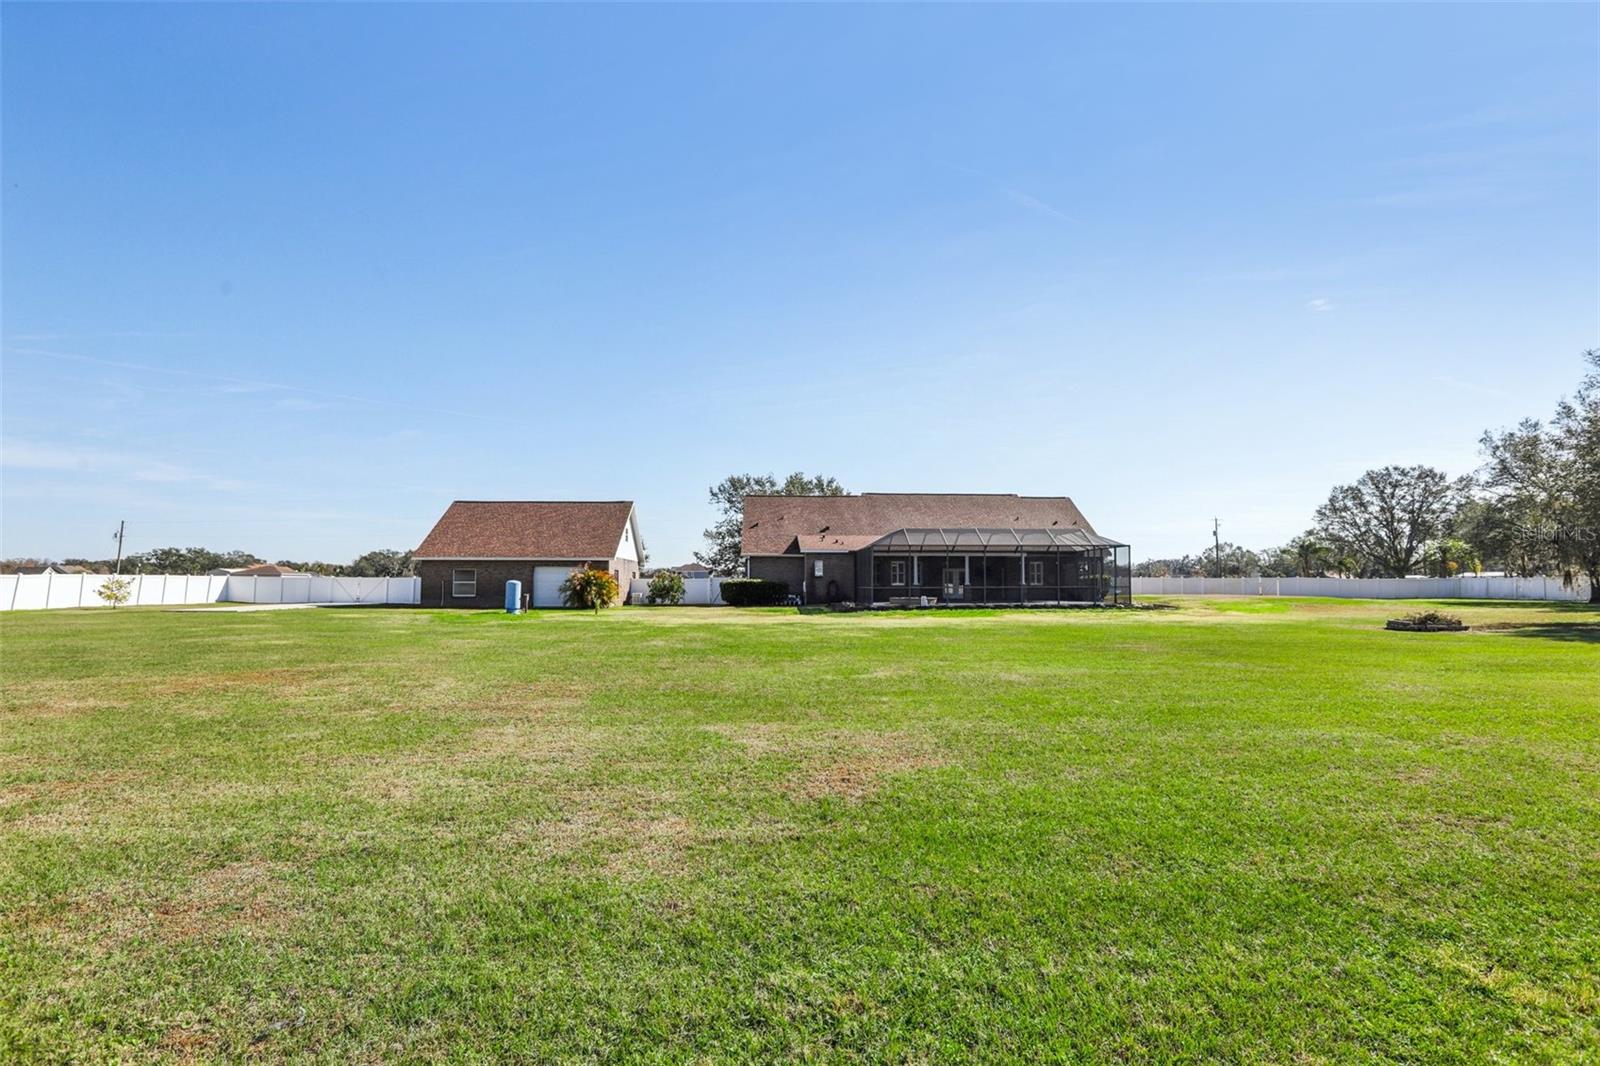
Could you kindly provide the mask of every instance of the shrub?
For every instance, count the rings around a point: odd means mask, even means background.
[[[560,591],[564,604],[569,607],[590,608],[596,612],[603,607],[610,607],[619,596],[618,582],[609,571],[586,568],[579,568],[572,571],[560,587]]]
[[[1463,624],[1461,618],[1435,610],[1417,612],[1404,616],[1403,621],[1412,625],[1435,626],[1455,626]]]
[[[121,577],[112,577],[103,582],[96,590],[96,594],[113,608],[127,602],[131,595],[132,583],[130,579]]]
[[[663,570],[656,573],[650,579],[646,600],[651,604],[661,604],[676,605],[682,602],[685,590],[683,577],[680,572]]]
[[[749,578],[723,580],[721,587],[721,598],[729,605],[738,607],[753,606],[770,606],[782,604],[789,594],[789,588],[786,582]]]

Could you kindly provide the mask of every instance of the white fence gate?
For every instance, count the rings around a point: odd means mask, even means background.
[[[699,606],[720,606],[725,604],[721,597],[720,591],[723,578],[714,576],[706,578],[685,578],[683,604]],[[636,604],[648,604],[649,579],[635,578],[630,583],[630,602]]]
[[[1132,590],[1135,595],[1241,595],[1392,599],[1486,599],[1572,601],[1587,602],[1590,590],[1585,578],[1572,587],[1564,587],[1559,578],[1536,577],[1530,578],[1492,577],[1343,579],[1339,578],[1203,578],[1148,578],[1134,577]]]
[[[129,605],[188,605],[221,602],[259,603],[378,604],[418,604],[420,597],[420,579],[415,577],[379,578],[327,577],[312,575],[257,577],[190,575],[132,575]],[[35,575],[0,575],[0,611],[108,606],[96,593],[109,575],[48,573]]]

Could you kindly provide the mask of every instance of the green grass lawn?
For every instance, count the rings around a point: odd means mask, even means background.
[[[1417,606],[1343,601],[1188,599],[1172,611],[829,614],[684,608],[525,615],[370,609],[265,612],[61,611],[0,616],[0,1059],[645,1060],[871,1060],[1600,1061],[1600,612],[1583,607],[1442,604],[1488,630],[1430,635],[1383,632],[1382,619]]]

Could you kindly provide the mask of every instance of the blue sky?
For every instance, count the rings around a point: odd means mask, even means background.
[[[1389,461],[1471,470],[1480,431],[1546,412],[1580,375],[1579,351],[1600,342],[1600,9],[1595,6],[976,7],[6,6],[3,11],[3,555],[106,555],[117,520],[129,520],[129,550],[179,543],[339,561],[376,546],[413,547],[451,498],[634,498],[654,561],[686,560],[711,517],[705,489],[729,472],[827,472],[852,489],[1071,494],[1101,531],[1133,543],[1136,557],[1200,550],[1217,515],[1226,538],[1258,547],[1288,539],[1335,484]]]

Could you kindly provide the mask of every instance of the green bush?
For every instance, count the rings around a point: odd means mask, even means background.
[[[595,569],[579,568],[572,571],[560,588],[563,601],[567,607],[588,608],[596,612],[603,607],[609,607],[617,600],[619,593],[618,582],[609,571]]]
[[[786,582],[749,578],[725,579],[721,585],[721,597],[728,605],[737,607],[754,606],[770,606],[782,604],[789,594],[789,587]]]
[[[113,577],[105,581],[96,590],[96,594],[113,608],[128,602],[131,595],[132,583],[129,578]]]
[[[651,604],[661,604],[676,605],[682,602],[685,590],[683,577],[680,572],[664,570],[651,575],[646,600]]]

